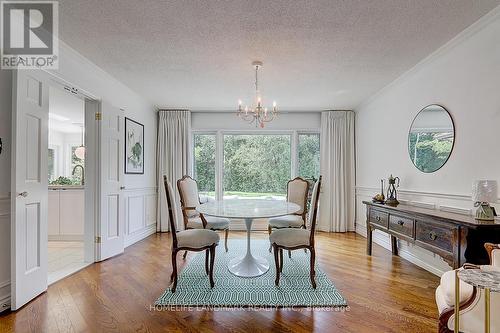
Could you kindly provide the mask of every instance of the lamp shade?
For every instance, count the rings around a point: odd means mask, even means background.
[[[76,157],[78,157],[80,159],[84,159],[85,157],[85,147],[83,146],[79,146],[81,147],[76,148],[74,154],[75,152]]]
[[[472,194],[472,198],[474,202],[485,202],[492,203],[497,201],[498,196],[497,181],[493,180],[478,180],[473,183]]]

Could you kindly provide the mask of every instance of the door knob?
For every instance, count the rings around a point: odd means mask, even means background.
[[[20,193],[18,193],[18,196],[23,197],[27,197],[28,196],[28,192],[24,191]]]
[[[120,190],[123,190],[127,187],[124,186],[120,186]]]

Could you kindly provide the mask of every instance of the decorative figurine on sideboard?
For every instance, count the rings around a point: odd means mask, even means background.
[[[388,179],[387,199],[384,204],[395,207],[399,205],[399,201],[397,199],[397,193],[396,188],[398,188],[400,183],[400,178],[398,177],[394,177],[393,178],[392,173]],[[396,182],[397,179],[397,184]]]
[[[384,179],[381,179],[381,192],[377,194],[372,198],[372,202],[377,203],[384,204],[385,200],[384,191]]]
[[[497,186],[498,188],[497,181],[493,180],[478,180],[473,183],[472,198],[474,202],[474,206],[477,207],[475,219],[479,220],[488,221],[493,221],[496,215],[494,207],[490,206],[490,203],[494,203],[497,202],[498,191]]]

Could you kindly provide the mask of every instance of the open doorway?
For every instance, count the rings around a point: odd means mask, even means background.
[[[84,234],[92,231],[85,227],[85,191],[86,187],[85,174],[86,169],[85,120],[85,101],[83,97],[63,87],[49,86],[48,157],[48,247],[48,284],[53,283],[81,269],[91,263],[87,259],[94,256],[84,254],[86,250],[85,241],[94,238]]]

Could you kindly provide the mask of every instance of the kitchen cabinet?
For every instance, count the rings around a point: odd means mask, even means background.
[[[85,206],[84,191],[83,187],[73,186],[62,187],[62,186],[49,187],[48,206],[49,210],[48,215],[48,230],[49,240],[83,240],[84,230],[84,212]]]

